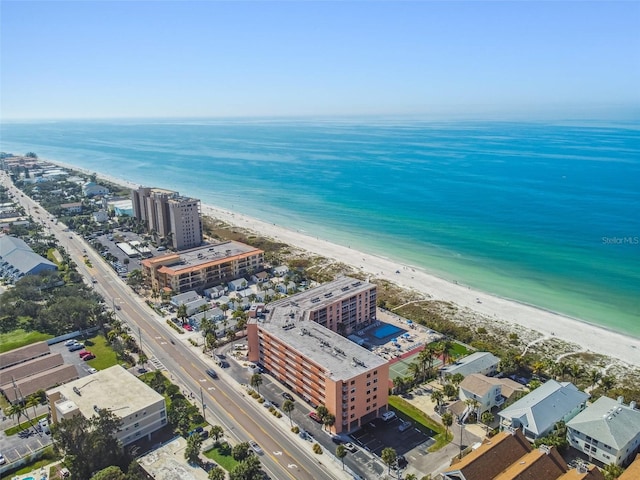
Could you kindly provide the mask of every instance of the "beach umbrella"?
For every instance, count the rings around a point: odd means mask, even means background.
[[[397,343],[398,342],[397,338],[393,338],[390,340],[394,343]]]

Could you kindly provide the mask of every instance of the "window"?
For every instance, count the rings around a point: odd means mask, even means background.
[[[138,428],[139,425],[140,424],[136,422],[134,425],[134,428]]]
[[[370,378],[371,377],[371,373],[368,373],[366,377],[366,378]]]
[[[355,408],[355,407],[353,404],[350,408],[350,410],[354,410]]]

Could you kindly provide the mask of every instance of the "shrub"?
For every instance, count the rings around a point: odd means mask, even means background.
[[[298,434],[300,431],[298,426],[295,426],[291,428],[291,430],[294,434]]]
[[[318,444],[320,443],[316,443],[313,445],[313,449],[314,453],[318,454],[322,454],[323,452],[322,447]]]

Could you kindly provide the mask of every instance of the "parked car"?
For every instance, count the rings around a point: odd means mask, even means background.
[[[89,373],[92,374],[97,373],[98,370],[92,367],[91,366],[88,370]]]
[[[4,465],[6,462],[6,460],[4,456],[0,453],[0,465]]]
[[[82,358],[87,355],[91,355],[93,353],[87,350],[83,350],[79,352],[79,357]]]
[[[250,447],[256,454],[260,455],[264,452],[263,451],[260,446],[253,440],[249,442]]]
[[[311,419],[319,423],[323,422],[322,421],[321,417],[315,411],[311,411],[308,415]]]
[[[337,445],[345,443],[343,439],[340,437],[336,435],[335,435],[331,437],[333,443],[337,444]]]
[[[266,408],[271,408],[269,407],[273,406],[271,402],[267,400],[265,400],[262,405]]]
[[[206,372],[211,378],[216,379],[218,378],[218,376],[216,372],[212,369],[207,369]]]
[[[357,449],[355,445],[353,443],[349,442],[344,444],[345,449],[352,453],[356,451],[357,451]]]
[[[398,429],[400,432],[404,432],[412,427],[412,422],[408,421],[404,421],[406,422],[402,422]]]
[[[294,401],[294,397],[290,394],[287,392],[283,392],[282,395],[285,399],[292,401]]]
[[[85,362],[96,358],[96,356],[92,354],[88,354],[90,355],[86,355],[82,358]]]
[[[85,347],[85,345],[81,343],[78,343],[74,344],[69,347],[68,348],[69,351],[72,352],[84,349]]]
[[[68,347],[73,345],[77,343],[79,343],[74,339],[69,339],[71,340],[67,340],[64,344],[64,346]]]
[[[383,413],[381,417],[385,422],[390,420],[396,417],[396,413],[393,411],[388,411],[384,413]]]

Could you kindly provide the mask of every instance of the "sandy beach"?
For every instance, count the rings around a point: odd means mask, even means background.
[[[342,262],[373,276],[388,280],[400,286],[428,295],[431,299],[450,302],[501,322],[517,325],[540,332],[545,337],[556,338],[579,345],[583,350],[609,356],[635,366],[640,366],[640,340],[566,316],[496,296],[445,280],[417,268],[336,244],[274,224],[209,205],[202,205],[202,214],[222,220],[228,223],[316,254]],[[110,182],[132,188],[138,188],[137,184],[97,172],[98,176]],[[69,169],[93,173],[74,166],[56,161],[46,160]]]

